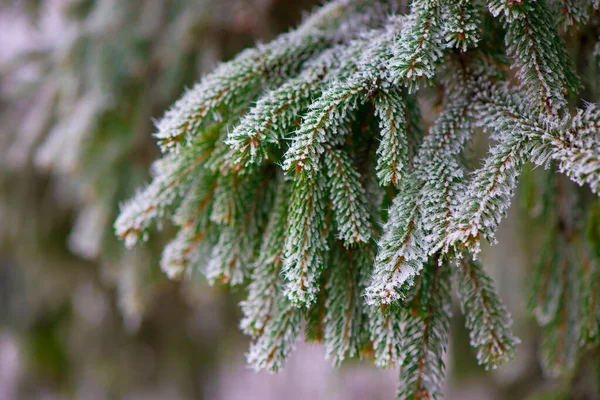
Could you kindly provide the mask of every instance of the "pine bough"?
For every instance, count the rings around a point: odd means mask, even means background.
[[[202,269],[211,283],[247,284],[248,297],[242,304],[242,330],[253,338],[247,359],[258,369],[278,370],[293,349],[305,320],[307,338],[322,341],[335,366],[348,358],[372,357],[380,367],[400,366],[400,399],[440,399],[451,309],[450,282],[453,277],[478,362],[493,369],[511,359],[519,340],[510,332],[511,320],[490,279],[476,259],[482,239],[494,243],[496,230],[509,206],[525,165],[555,166],[574,181],[600,195],[600,111],[593,105],[570,112],[566,95],[575,95],[580,85],[556,26],[549,2],[489,0],[487,6],[467,0],[414,0],[407,14],[400,14],[401,5],[391,0],[335,0],[314,12],[299,28],[245,52],[216,69],[182,97],[159,123],[156,135],[164,155],[156,164],[153,181],[124,206],[114,227],[129,247],[146,238],[153,224],[170,220],[180,231],[163,253],[162,268],[170,276],[188,275]],[[578,348],[599,340],[598,252],[592,251],[584,273],[597,277],[592,284],[577,287],[577,269],[560,254],[542,264],[532,311],[547,331],[542,357],[549,373],[560,373],[571,367]],[[440,87],[442,110],[426,133],[422,132],[415,92],[425,85]],[[489,136],[491,147],[481,166],[470,172],[464,162],[474,131],[481,127]],[[568,29],[587,22],[590,6],[569,3],[562,24]],[[505,31],[505,46],[485,42],[481,30],[482,20]]]

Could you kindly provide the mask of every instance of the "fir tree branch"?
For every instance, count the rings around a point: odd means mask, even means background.
[[[232,199],[229,205],[227,219],[221,221],[220,232],[218,239],[213,248],[206,270],[206,276],[210,283],[217,281],[234,285],[242,283],[247,276],[263,228],[266,223],[266,217],[273,201],[275,187],[273,173],[266,173],[236,178],[234,174],[230,179],[235,181],[240,180],[234,184],[233,190],[227,192],[227,196]],[[253,197],[249,199],[247,197],[248,193],[252,193]]]
[[[401,345],[403,338],[403,330],[401,327],[402,314],[406,311],[401,309],[397,305],[393,305],[384,309],[372,306],[369,314],[370,316],[369,321],[370,339],[373,344],[374,357],[376,365],[381,368],[393,368],[401,359]]]
[[[320,157],[324,150],[324,145],[333,141],[336,136],[344,136],[345,130],[349,120],[354,117],[350,112],[354,111],[358,105],[364,85],[361,81],[356,80],[351,82],[337,82],[329,89],[315,102],[311,104],[309,111],[295,135],[293,142],[286,154],[283,166],[284,170],[295,170],[296,174],[318,168]]]
[[[462,52],[466,52],[468,47],[475,47],[480,40],[479,29],[480,24],[478,11],[471,0],[456,2],[442,2],[442,15],[441,19],[443,22],[441,26],[442,34],[446,41],[446,47],[457,48]]]
[[[595,105],[590,105],[584,110],[578,110],[577,114],[573,118],[569,127],[561,129],[556,134],[552,135],[550,142],[554,149],[552,156],[558,163],[559,170],[580,185],[588,184],[594,194],[600,195],[600,112]]]
[[[197,261],[196,253],[206,237],[211,226],[210,218],[213,196],[217,186],[216,178],[214,174],[205,173],[199,177],[175,214],[173,220],[180,229],[175,239],[165,246],[161,259],[161,269],[171,278],[179,276],[187,269],[190,264],[197,267],[198,263],[189,261]]]
[[[360,347],[365,338],[366,326],[365,304],[362,296],[368,275],[370,259],[366,251],[361,248],[354,250],[345,249],[338,244],[333,251],[332,266],[327,285],[327,294],[325,302],[324,339],[327,357],[332,359],[334,365],[338,365],[346,358],[356,357],[359,353]]]
[[[412,400],[439,399],[442,395],[441,390],[445,372],[443,357],[446,351],[448,340],[448,334],[451,312],[451,300],[449,286],[449,268],[445,266],[439,266],[437,260],[425,267],[419,280],[419,295],[415,297],[410,306],[410,313],[404,314],[406,327],[403,335],[402,346],[403,361],[400,367],[400,379],[398,399],[403,400],[414,399]]]
[[[366,291],[367,301],[370,305],[386,305],[405,298],[405,291],[412,286],[414,279],[419,273],[427,257],[428,250],[426,246],[419,210],[420,192],[422,185],[411,175],[404,179],[398,195],[394,200],[388,221],[384,227],[384,234],[379,243],[379,250],[376,258],[373,276],[370,284]]]
[[[455,160],[456,156],[460,154],[472,134],[470,107],[467,96],[469,92],[451,97],[448,108],[438,117],[425,140],[415,160],[415,169],[423,183],[423,199],[421,206],[424,217],[424,225],[427,231],[428,253],[431,255],[442,248],[447,237],[451,232],[451,218],[457,206],[457,194],[463,190],[463,171]]]
[[[580,25],[586,25],[590,17],[589,13],[591,8],[587,1],[575,0],[561,0],[561,17],[563,28],[566,30],[572,27]]]
[[[220,66],[189,91],[169,110],[158,124],[156,136],[163,150],[178,149],[180,143],[185,143],[200,130],[206,119],[211,116],[217,120],[222,119],[221,110],[225,107],[233,111],[241,105],[247,103],[254,97],[259,86],[274,86],[297,73],[301,65],[308,59],[331,44],[336,38],[340,26],[350,14],[360,9],[361,0],[336,0],[325,6],[315,13],[296,30],[282,36],[268,44],[244,51],[233,60]]]
[[[315,62],[310,62],[306,69],[297,77],[290,80],[277,89],[260,98],[256,104],[228,136],[227,144],[231,147],[235,154],[237,164],[247,165],[252,162],[257,162],[267,157],[268,144],[279,145],[279,140],[284,137],[287,132],[292,126],[300,111],[308,107],[310,101],[320,89],[331,68],[339,66],[339,49],[332,49],[325,52]]]
[[[475,104],[479,125],[493,129],[499,139],[506,135],[521,136],[529,151],[531,161],[539,165],[546,165],[549,159],[554,159],[558,161],[559,169],[580,185],[587,183],[595,194],[600,193],[600,160],[596,149],[600,148],[600,139],[598,133],[598,123],[600,115],[595,106],[591,105],[584,110],[579,110],[573,118],[567,116],[560,121],[537,114],[530,114],[515,97],[519,94],[510,92],[506,87],[498,87],[488,83],[483,85],[478,93]]]
[[[406,111],[403,102],[403,96],[399,90],[396,90],[391,93],[378,95],[374,100],[375,108],[375,114],[380,118],[380,129],[382,138],[377,151],[378,160],[376,169],[380,184],[384,186],[391,184],[396,185],[400,182],[402,175],[408,164],[409,150],[406,128],[407,123],[406,119]]]
[[[470,330],[471,346],[477,349],[477,359],[479,363],[487,368],[495,368],[511,360],[514,356],[515,348],[519,341],[512,333],[510,327],[512,323],[511,318],[502,302],[495,292],[491,278],[486,274],[480,264],[470,260],[461,259],[457,268],[453,269],[461,302],[461,308],[466,317],[466,327]]]
[[[457,243],[464,247],[469,247],[474,254],[480,253],[480,241],[482,237],[491,243],[495,243],[495,231],[501,220],[505,215],[516,187],[517,179],[524,162],[526,149],[523,143],[517,139],[501,142],[491,149],[483,167],[474,172],[469,182],[462,193],[457,196],[464,201],[458,208],[451,221],[450,233],[447,238],[446,249],[454,247]]]
[[[508,55],[514,59],[514,65],[517,69],[517,75],[531,102],[539,107],[549,114],[555,114],[566,105],[565,93],[576,92],[579,84],[568,57],[563,42],[554,28],[554,24],[546,7],[537,2],[526,2],[521,7],[522,12],[521,17],[507,23],[507,33],[505,39]]]
[[[283,367],[285,361],[291,352],[295,349],[296,341],[301,330],[302,320],[302,310],[294,306],[285,297],[276,304],[277,308],[273,318],[267,321],[262,333],[256,340],[251,343],[249,351],[247,355],[248,363],[252,365],[255,370],[260,370],[265,369],[276,372]]]
[[[289,208],[288,225],[288,235],[285,242],[285,252],[283,270],[287,283],[287,295],[294,304],[309,305],[315,302],[318,291],[318,279],[324,266],[324,252],[328,249],[325,226],[325,213],[326,207],[325,188],[322,173],[314,171],[309,173],[300,174],[295,181]]]
[[[259,336],[263,333],[267,322],[275,318],[276,303],[286,301],[283,292],[283,282],[280,272],[282,268],[287,216],[288,212],[289,188],[288,184],[280,177],[273,207],[269,215],[269,221],[265,229],[260,249],[252,271],[251,282],[248,287],[248,298],[240,304],[244,316],[240,323],[240,327],[245,333],[254,337]]]
[[[371,228],[365,191],[359,181],[359,175],[353,166],[350,160],[342,150],[336,150],[326,145],[324,159],[327,170],[328,183],[331,201],[338,232],[338,239],[342,240],[346,246],[367,242],[371,236]]]
[[[154,221],[164,219],[170,216],[185,194],[190,183],[202,168],[202,164],[209,156],[214,149],[216,135],[208,135],[199,139],[194,146],[189,148],[177,155],[172,155],[157,161],[153,164],[154,175],[153,180],[147,187],[137,193],[135,197],[121,207],[121,213],[115,223],[115,230],[118,236],[125,241],[127,247],[133,246],[141,238],[146,241],[149,228]]]
[[[401,37],[394,49],[395,57],[388,64],[394,83],[404,83],[411,91],[415,89],[422,79],[433,79],[437,62],[442,56],[444,47],[441,38],[438,3],[436,0],[416,0],[412,3],[411,12],[403,28]]]
[[[481,266],[462,253],[465,248],[477,255],[482,238],[494,243],[496,231],[511,202],[522,167],[529,162],[542,167],[554,162],[570,179],[600,195],[600,114],[593,105],[569,115],[566,97],[578,90],[579,82],[556,26],[551,7],[544,1],[488,0],[492,18],[473,1],[414,0],[409,15],[396,15],[396,1],[336,0],[317,11],[296,30],[246,52],[219,67],[183,96],[159,124],[157,137],[165,154],[158,164],[160,170],[148,187],[125,206],[115,226],[118,234],[130,244],[146,236],[152,223],[172,218],[179,232],[163,252],[162,267],[172,277],[203,267],[210,283],[218,280],[236,285],[250,277],[240,328],[253,337],[248,359],[257,369],[278,370],[294,347],[304,318],[307,322],[307,340],[323,341],[328,355],[336,366],[348,358],[364,356],[364,342],[372,341],[375,364],[382,367],[401,366],[400,399],[439,399],[444,372],[443,357],[447,345],[450,308],[448,259],[456,258],[459,266],[455,271],[462,307],[479,363],[494,368],[510,359],[518,340],[510,333],[510,317]],[[557,234],[556,225],[549,233],[548,248],[537,270],[530,307],[546,332],[543,356],[546,369],[553,374],[569,369],[584,343],[597,341],[597,286],[576,280],[584,275],[594,282],[597,264],[575,261],[572,245],[556,246],[573,232]],[[480,167],[466,175],[462,158],[477,126],[489,134],[491,147]],[[568,27],[584,21],[588,13],[576,0],[559,0]],[[419,125],[422,106],[442,109],[425,137]],[[437,84],[433,104],[423,97],[408,96],[423,82]],[[520,85],[513,89],[504,58],[506,49]]]

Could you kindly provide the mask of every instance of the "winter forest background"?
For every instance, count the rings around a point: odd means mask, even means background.
[[[113,226],[121,204],[149,179],[148,168],[159,155],[153,124],[183,92],[222,61],[259,42],[266,42],[295,26],[320,2],[313,0],[25,0],[0,2],[0,399],[213,399],[217,400],[268,399],[391,399],[396,393],[398,370],[381,370],[366,362],[352,361],[333,369],[322,345],[300,343],[282,371],[275,375],[250,369],[245,360],[249,339],[238,328],[243,290],[208,285],[202,276],[178,281],[170,280],[159,268],[161,252],[174,230],[168,225],[142,246],[127,250],[115,236]],[[539,221],[539,206],[532,198],[533,187],[545,176],[541,168],[525,173],[513,204],[497,233],[499,245],[483,247],[481,259],[513,319],[513,331],[521,340],[514,361],[490,372],[477,365],[457,298],[453,299],[445,399],[599,399],[598,351],[583,358],[569,377],[551,378],[541,370],[539,358],[542,330],[526,311],[531,277],[539,256],[544,224]],[[600,20],[594,15],[593,27],[571,39],[581,50],[578,70],[591,87],[590,98],[597,94],[598,60],[591,56],[589,37],[596,35]],[[419,102],[423,104],[422,122],[426,128],[434,121],[435,93],[425,92]],[[478,135],[472,147],[473,154],[484,156],[489,146],[486,135]],[[575,187],[564,176],[559,178],[562,185]]]

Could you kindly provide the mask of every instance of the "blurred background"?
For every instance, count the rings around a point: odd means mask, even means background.
[[[300,344],[284,370],[277,375],[255,373],[246,366],[244,356],[249,341],[236,328],[240,315],[238,303],[244,294],[206,285],[202,278],[183,282],[169,281],[159,270],[158,261],[169,227],[141,247],[127,252],[114,236],[112,226],[120,201],[129,198],[148,178],[148,166],[159,154],[152,135],[154,123],[175,99],[219,62],[260,41],[266,41],[295,24],[318,2],[313,0],[0,0],[0,400],[25,399],[227,399],[317,399],[394,399],[397,371],[380,371],[367,363],[352,362],[333,370],[319,344]],[[517,359],[506,368],[487,373],[477,366],[460,316],[454,319],[452,340],[448,357],[447,399],[522,399],[560,392],[565,382],[544,379],[537,362],[539,335],[534,323],[525,316],[526,284],[535,245],[516,236],[514,232],[536,232],[519,224],[528,207],[516,205],[501,228],[500,245],[484,252],[484,260],[515,320],[515,330],[522,340]]]

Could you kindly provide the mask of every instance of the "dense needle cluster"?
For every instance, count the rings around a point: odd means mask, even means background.
[[[156,136],[164,156],[154,164],[154,180],[123,207],[115,231],[130,246],[146,238],[151,227],[168,219],[180,229],[163,253],[162,268],[172,278],[203,270],[209,281],[248,286],[241,327],[253,339],[247,359],[258,369],[278,370],[292,350],[305,324],[307,339],[323,341],[334,365],[346,359],[369,357],[380,367],[400,366],[399,399],[440,398],[451,311],[451,284],[454,280],[478,362],[489,369],[510,360],[519,341],[510,331],[511,319],[477,257],[482,239],[494,243],[496,229],[508,209],[524,166],[552,167],[600,195],[600,112],[592,104],[573,112],[567,99],[581,86],[558,30],[553,1],[504,1],[414,0],[408,10],[394,0],[334,0],[314,12],[298,29],[246,51],[216,69],[183,95],[159,122]],[[550,373],[565,371],[577,350],[598,340],[600,289],[595,285],[577,287],[577,269],[558,255],[541,279],[532,309],[547,332],[545,349],[544,364]],[[435,121],[425,131],[416,97],[427,86],[438,87]],[[561,18],[566,30],[587,22],[592,5],[566,0]],[[468,169],[469,145],[477,131],[487,132],[491,147],[478,168]],[[587,251],[585,273],[598,275],[598,251]],[[573,292],[580,293],[582,300],[573,299]],[[551,237],[555,241],[574,239]]]

